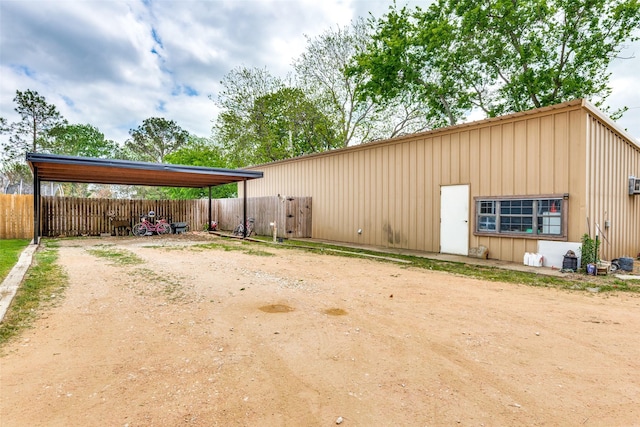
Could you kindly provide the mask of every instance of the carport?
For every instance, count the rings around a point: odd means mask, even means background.
[[[108,159],[69,156],[39,153],[27,153],[26,159],[34,175],[34,236],[33,243],[38,245],[40,236],[40,212],[41,208],[40,191],[41,182],[63,182],[107,184],[198,188],[209,188],[209,225],[212,221],[211,204],[211,189],[215,186],[237,182],[243,182],[243,223],[246,223],[247,181],[263,177],[263,172],[237,169],[214,168]]]

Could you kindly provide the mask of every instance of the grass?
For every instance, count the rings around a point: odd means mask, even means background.
[[[356,248],[351,248],[323,243],[292,240],[288,240],[283,244],[277,244],[278,247],[303,249],[329,255],[353,257],[374,256],[381,262],[394,262],[390,259],[397,259],[411,262],[404,267],[408,266],[449,273],[490,281],[520,284],[531,286],[595,292],[616,292],[620,291],[640,293],[640,278],[636,280],[621,280],[613,276],[590,276],[578,274],[570,274],[564,277],[511,270],[495,267],[432,259],[423,257],[382,252]],[[266,243],[270,243],[270,238],[259,239]],[[381,256],[389,257],[387,260],[378,258]]]
[[[250,242],[243,242],[238,243],[234,242],[225,243],[227,242],[222,242],[208,243],[193,245],[192,248],[207,249],[219,249],[227,251],[241,251],[249,255],[262,256],[274,256],[274,254],[270,252],[260,249],[256,249],[255,244]]]
[[[110,261],[114,264],[121,265],[130,265],[143,264],[145,260],[143,260],[135,254],[129,251],[122,250],[118,250],[113,248],[103,247],[99,247],[95,249],[89,249],[88,252],[93,255],[97,257],[104,258]]]
[[[58,254],[56,243],[53,241],[49,243],[42,243],[40,248],[34,256],[34,263],[28,271],[24,281],[19,289],[0,326],[0,346],[7,342],[22,330],[31,326],[40,311],[53,305],[62,298],[64,290],[68,283],[66,275],[60,266],[56,265]]]
[[[271,244],[270,239],[265,237],[261,243],[284,249],[300,249],[327,255],[347,257],[365,257],[373,255],[378,262],[395,262],[391,259],[406,261],[410,264],[401,264],[400,268],[412,267],[445,272],[485,280],[561,289],[595,292],[629,292],[640,293],[640,280],[621,280],[611,276],[589,276],[577,274],[570,274],[564,277],[509,270],[490,266],[470,265],[465,263],[437,260],[416,256],[397,254],[314,242],[290,240],[283,244]],[[64,272],[56,263],[58,254],[56,240],[42,241],[40,250],[36,252],[33,264],[0,326],[0,347],[23,329],[30,327],[40,311],[60,301],[67,283],[67,278]],[[29,240],[0,240],[0,277],[4,278],[16,262],[22,249],[29,244]],[[243,241],[199,244],[190,247],[194,249],[215,249],[228,251],[237,250],[253,256],[273,256],[273,253],[257,248],[257,244]],[[105,246],[88,250],[95,256],[107,259],[118,265],[136,265],[144,262],[140,257],[129,251],[119,250]],[[169,300],[180,300],[183,296],[180,283],[158,276],[154,274],[150,275],[152,281],[161,282],[162,291]],[[381,256],[389,257],[382,260]]]
[[[0,240],[0,282],[2,282],[17,262],[22,251],[28,245],[30,241],[25,239],[8,239],[6,240]]]

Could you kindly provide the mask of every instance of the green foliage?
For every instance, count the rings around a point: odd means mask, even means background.
[[[166,156],[165,159],[166,163],[194,166],[221,168],[226,168],[226,161],[223,157],[220,149],[213,145],[211,141],[205,138],[190,137],[189,144]],[[202,188],[166,188],[162,190],[169,199],[197,199],[209,197],[208,189]],[[236,197],[237,193],[237,183],[223,185],[212,188],[212,198],[225,198]]]
[[[21,253],[29,243],[29,240],[19,239],[4,239],[0,241],[0,283],[4,280],[18,260]]]
[[[322,151],[340,146],[341,142],[334,125],[300,89],[286,86],[283,82],[258,69],[234,69],[221,83],[226,87],[216,102],[223,109],[218,116],[215,127],[216,138],[223,148],[229,167],[240,167],[284,159],[304,154]]]
[[[2,179],[3,185],[3,193],[7,185],[18,184],[21,182],[25,185],[32,185],[33,181],[33,175],[28,165],[23,162],[21,162],[17,161],[8,161],[4,162],[1,171],[0,179]]]
[[[427,114],[442,123],[455,124],[473,107],[481,109],[489,116],[551,105],[577,98],[587,98],[600,106],[610,93],[608,67],[611,61],[620,51],[625,41],[633,40],[633,32],[640,25],[640,3],[635,0],[439,0],[427,9],[393,9],[377,23],[376,32],[367,50],[357,58],[357,63],[348,73],[365,76],[364,92],[367,97],[384,100],[406,91],[425,98],[431,110]]]
[[[249,160],[250,164],[262,163],[289,158],[311,153],[324,151],[341,146],[341,142],[337,138],[331,121],[323,114],[315,106],[300,89],[287,87],[261,97],[256,100],[250,111],[249,131],[253,137],[253,148],[244,154]]]
[[[27,151],[35,152],[46,151],[48,140],[48,132],[57,125],[65,124],[66,122],[62,117],[55,106],[47,103],[45,97],[40,95],[35,91],[27,90],[24,92],[17,90],[14,101],[16,105],[15,110],[20,116],[20,121],[11,124],[7,130],[6,119],[3,126],[5,131],[11,133],[9,141],[4,148],[4,154],[7,159],[12,160],[24,155]]]
[[[60,300],[67,285],[67,277],[61,267],[56,264],[58,253],[54,246],[47,243],[35,254],[34,263],[28,271],[24,281],[20,287],[0,326],[0,345],[5,344],[8,340],[16,335],[23,329],[29,327],[38,315],[38,310],[51,305]]]
[[[89,253],[97,257],[102,258],[109,260],[114,264],[121,265],[134,265],[143,264],[144,260],[142,259],[134,253],[130,251],[103,247],[105,248],[96,248],[88,250]]]
[[[56,154],[100,158],[115,158],[118,151],[118,144],[111,140],[105,140],[104,134],[100,132],[98,128],[89,124],[74,124],[72,125],[62,124],[56,126],[49,131],[50,141],[48,145],[49,151]]]
[[[142,124],[136,129],[130,130],[131,139],[127,140],[124,147],[124,155],[128,158],[132,160],[151,162],[164,163],[165,156],[176,151],[184,146],[188,143],[189,134],[172,120],[168,120],[158,117],[145,119]]]
[[[600,241],[592,239],[589,235],[585,233],[581,239],[582,243],[581,256],[581,266],[586,269],[587,264],[596,264],[599,260],[599,251]]]
[[[362,18],[343,28],[331,28],[315,38],[307,38],[307,48],[294,63],[296,74],[296,81],[318,110],[331,120],[341,147],[382,138],[389,138],[402,133],[424,130],[428,126],[421,111],[421,104],[413,102],[407,98],[397,98],[383,104],[359,96],[362,80],[358,75],[346,75],[345,72],[359,52],[365,49],[371,38],[369,27]]]

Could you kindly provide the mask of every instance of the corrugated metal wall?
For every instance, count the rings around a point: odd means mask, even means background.
[[[584,222],[589,221],[592,235],[594,237],[597,223],[602,243],[600,255],[604,260],[625,256],[635,257],[640,251],[640,195],[629,196],[628,191],[628,179],[630,175],[640,177],[640,149],[615,132],[601,119],[593,115],[589,115],[587,120],[588,138],[586,164],[587,198]]]
[[[586,219],[589,202],[586,198],[587,138],[587,113],[580,100],[557,106],[391,140],[255,167],[264,172],[264,179],[248,181],[248,194],[252,196],[276,195],[312,196],[314,221],[312,232],[313,238],[378,246],[438,252],[440,244],[440,187],[445,185],[468,184],[470,188],[470,246],[488,246],[491,258],[521,262],[524,252],[537,252],[537,239],[474,236],[475,212],[473,197],[499,196],[569,195],[568,235],[570,241],[579,241],[586,228]],[[631,146],[620,157],[630,156]],[[619,145],[621,141],[615,140],[610,145]]]

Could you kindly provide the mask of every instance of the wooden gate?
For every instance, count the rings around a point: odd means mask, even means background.
[[[285,221],[285,229],[286,237],[311,237],[311,198],[305,198],[287,197],[285,201],[285,210],[286,214]]]

